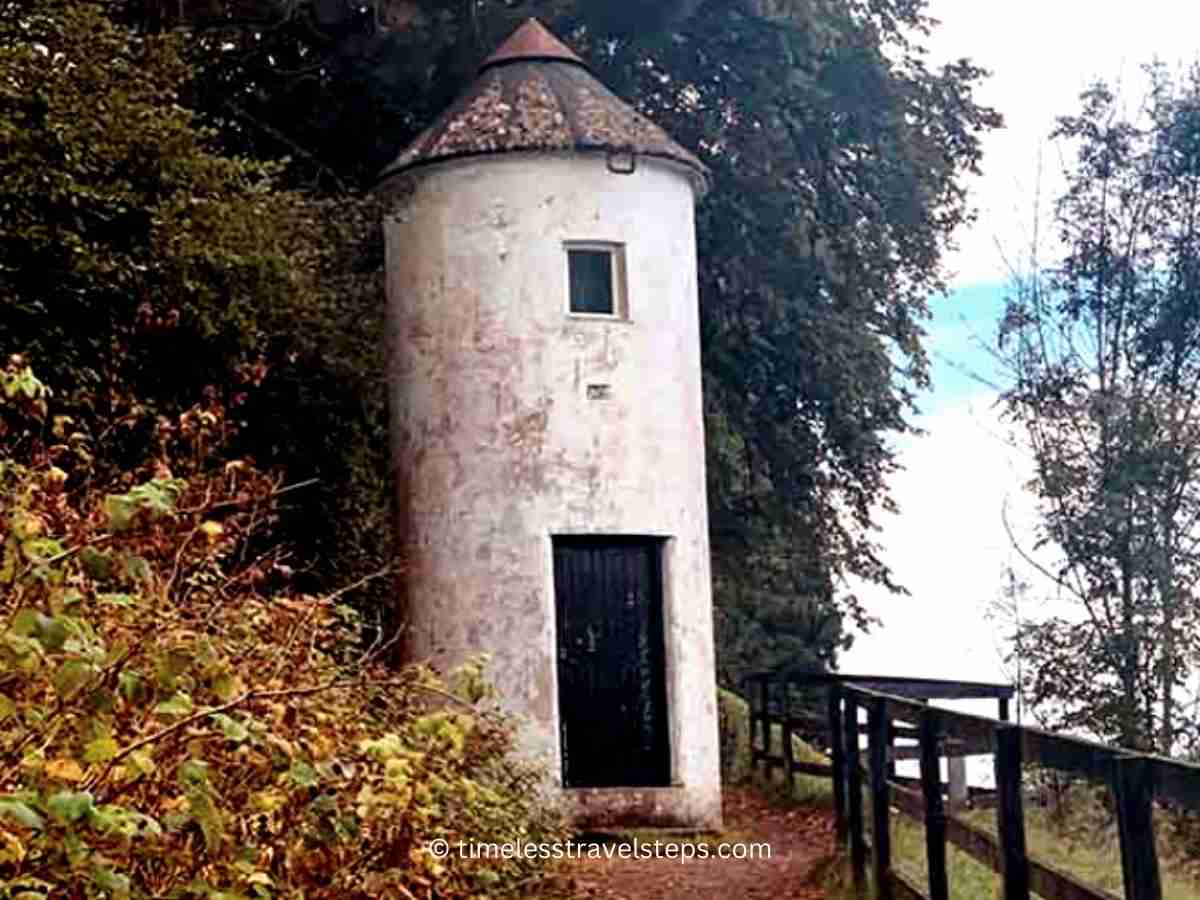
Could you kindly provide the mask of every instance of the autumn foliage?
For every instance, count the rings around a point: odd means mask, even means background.
[[[146,466],[109,485],[96,481],[91,435],[53,412],[53,399],[20,358],[0,373],[0,541],[0,718],[0,893],[22,897],[494,897],[537,876],[536,864],[519,860],[436,860],[424,847],[431,840],[544,840],[558,835],[558,819],[541,804],[538,768],[512,760],[513,724],[496,712],[479,665],[461,671],[445,686],[420,667],[397,671],[383,665],[387,641],[362,644],[347,594],[305,596],[291,591],[284,550],[272,547],[269,533],[288,488],[240,460],[213,464],[228,428],[219,405],[198,406],[174,420],[160,419]]]

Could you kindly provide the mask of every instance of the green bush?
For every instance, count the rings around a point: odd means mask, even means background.
[[[537,861],[435,859],[426,842],[548,840],[562,835],[560,819],[537,791],[545,772],[513,758],[514,723],[494,710],[478,665],[464,669],[446,686],[420,667],[395,672],[380,663],[389,646],[356,646],[357,614],[338,597],[296,594],[279,554],[256,551],[275,517],[279,483],[244,463],[210,464],[221,416],[212,410],[196,410],[162,428],[151,463],[135,477],[106,488],[98,481],[87,439],[46,414],[46,391],[18,359],[0,377],[0,417],[7,435],[0,444],[0,721],[0,895],[23,897],[338,897],[464,898],[509,893],[539,874]]]

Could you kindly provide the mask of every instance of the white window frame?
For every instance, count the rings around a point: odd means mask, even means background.
[[[630,321],[630,314],[627,281],[626,246],[623,242],[590,240],[572,240],[563,242],[563,261],[566,286],[564,304],[565,312],[569,318],[584,320],[615,321]],[[571,251],[605,252],[609,254],[612,269],[613,313],[586,313],[572,311],[571,304],[570,256]]]

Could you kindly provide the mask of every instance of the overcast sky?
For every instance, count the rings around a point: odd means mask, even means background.
[[[964,372],[995,376],[995,367],[982,345],[993,337],[1010,268],[1028,254],[1041,151],[1043,204],[1047,204],[1060,183],[1059,149],[1045,142],[1056,116],[1075,112],[1079,93],[1100,76],[1121,84],[1121,96],[1137,105],[1146,90],[1139,66],[1157,57],[1170,64],[1191,63],[1200,51],[1200,12],[1183,3],[1149,0],[1133,3],[1073,0],[1009,0],[1003,4],[970,0],[931,0],[930,13],[942,23],[928,42],[935,62],[967,56],[993,73],[977,94],[979,101],[999,109],[1006,121],[1005,129],[986,138],[983,175],[970,183],[980,220],[959,237],[960,248],[950,259],[956,289],[950,298],[934,298],[928,346],[934,359],[934,390],[921,400],[923,437],[907,438],[898,445],[905,471],[892,481],[901,514],[886,519],[880,539],[897,578],[913,595],[897,599],[869,586],[859,591],[869,610],[883,621],[883,627],[861,638],[841,662],[843,672],[1005,681],[996,626],[985,618],[985,606],[997,596],[1002,566],[1020,561],[1011,550],[1001,515],[1005,507],[1016,532],[1026,539],[1032,532],[1035,509],[1021,485],[1031,471],[1027,456],[1014,448],[997,412],[995,391]]]
[[[933,64],[966,57],[993,73],[977,91],[978,101],[998,109],[1004,117],[1007,127],[986,137],[982,178],[972,179],[970,186],[981,215],[978,223],[960,237],[961,251],[950,260],[961,285],[1000,281],[1007,275],[997,243],[1011,256],[1028,247],[1037,179],[1039,147],[1043,149],[1043,196],[1052,196],[1060,166],[1057,149],[1045,143],[1057,116],[1077,112],[1079,93],[1100,77],[1120,86],[1120,96],[1136,108],[1146,93],[1141,67],[1156,57],[1173,66],[1194,62],[1200,49],[1200,9],[1179,0],[1140,0],[1132,3],[1109,0],[1007,0],[1001,4],[979,0],[929,0],[929,14],[941,23],[927,42]]]

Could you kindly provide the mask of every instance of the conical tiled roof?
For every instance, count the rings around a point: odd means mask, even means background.
[[[473,85],[383,171],[381,178],[433,163],[471,156],[542,150],[606,151],[667,159],[689,167],[703,183],[707,178],[707,168],[691,153],[675,142],[665,131],[640,114],[601,84],[578,56],[535,19],[528,20],[483,64]]]

